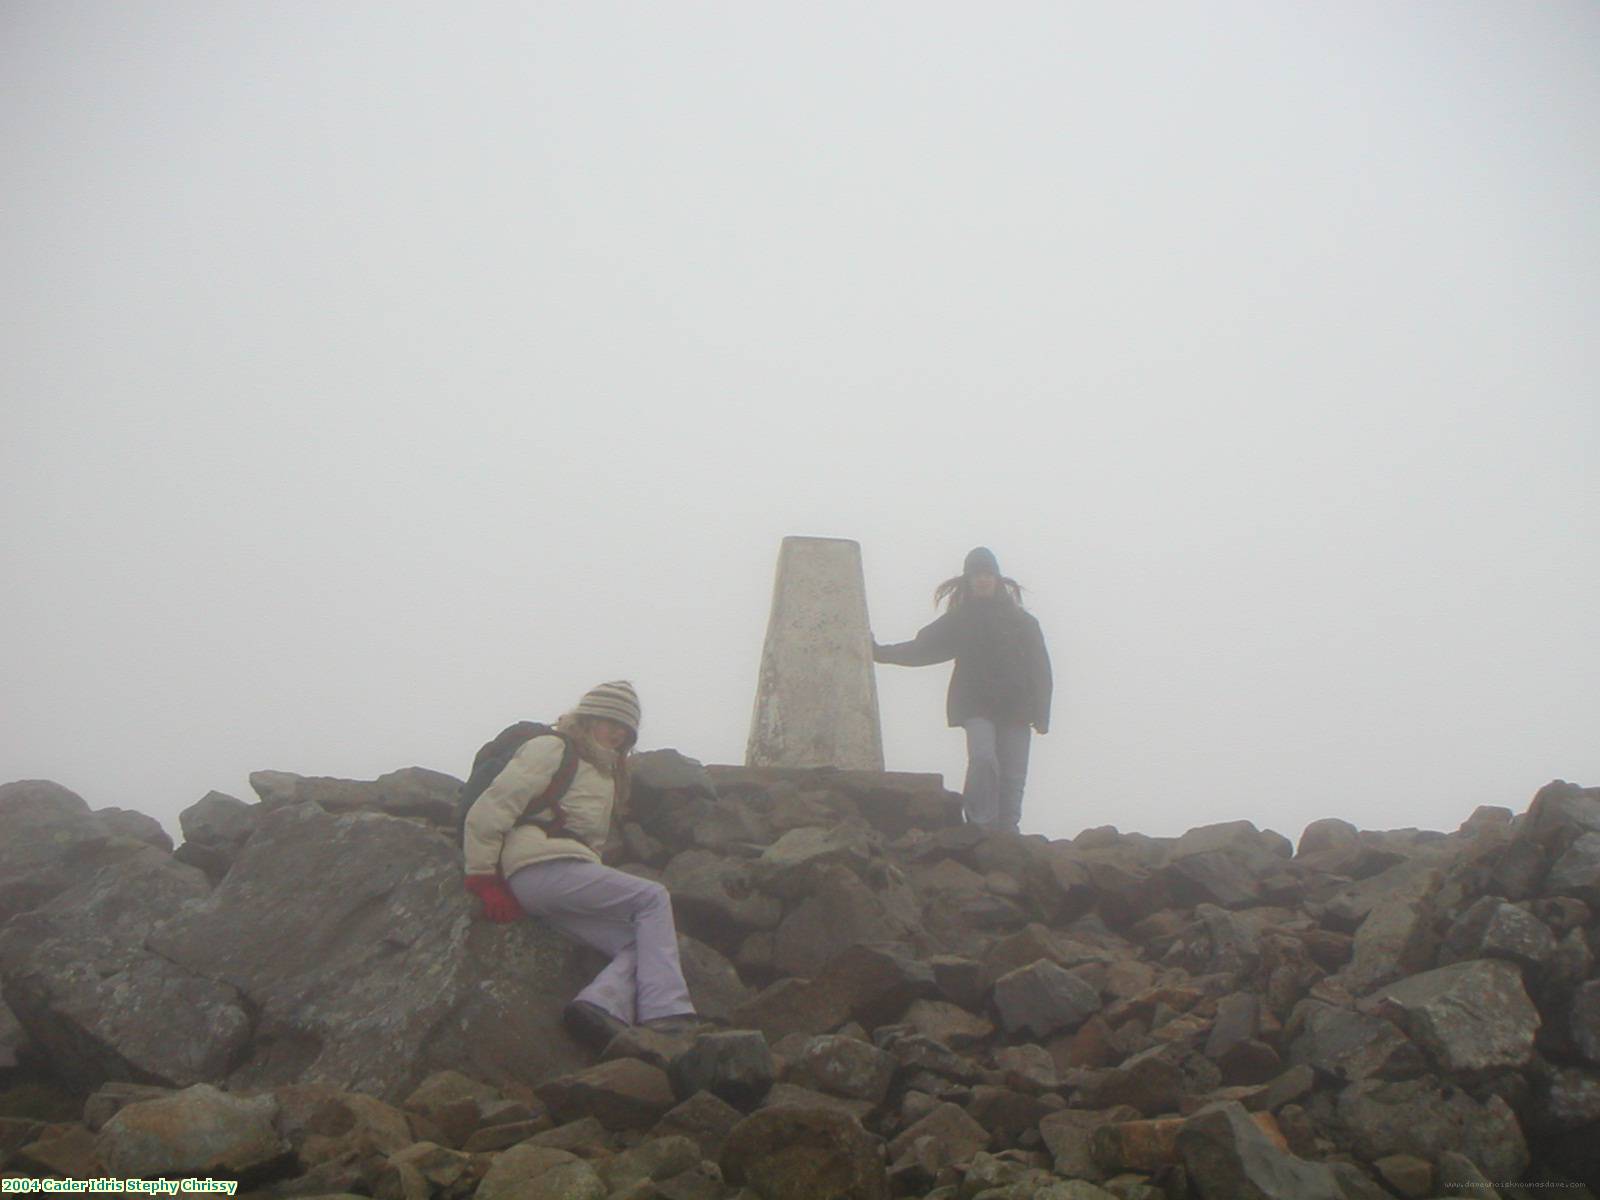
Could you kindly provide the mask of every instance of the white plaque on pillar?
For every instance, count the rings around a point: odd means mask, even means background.
[[[883,753],[860,546],[854,539],[786,537],[781,546],[746,759],[749,766],[820,767],[883,771]]]

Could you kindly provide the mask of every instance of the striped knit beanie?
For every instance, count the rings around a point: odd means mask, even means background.
[[[624,679],[600,684],[589,691],[571,711],[573,715],[608,718],[624,725],[637,737],[639,729],[641,710],[633,685]]]

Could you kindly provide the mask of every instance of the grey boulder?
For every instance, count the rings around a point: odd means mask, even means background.
[[[252,772],[248,780],[268,810],[301,803],[313,803],[331,813],[367,811],[422,818],[441,826],[452,827],[462,781],[448,774],[414,766],[391,772],[370,782],[326,777],[305,777],[290,772],[262,771]]]
[[[152,848],[141,839],[128,836],[92,813],[84,799],[59,784],[42,780],[22,780],[0,785],[0,926],[13,916],[34,908],[80,883],[86,875],[121,858],[144,854]]]
[[[450,840],[420,823],[365,811],[334,816],[313,804],[294,804],[268,812],[221,884],[152,931],[148,945],[168,962],[242,993],[257,1018],[249,1052],[228,1078],[235,1086],[319,1082],[395,1100],[433,1069],[451,1066],[488,1081],[539,1081],[570,1070],[584,1059],[558,1023],[562,1004],[580,989],[597,960],[537,920],[497,926],[477,918],[477,904],[462,888],[459,852]]]
[[[1398,1011],[1412,1038],[1427,1049],[1442,1069],[1448,1072],[1478,1072],[1523,1067],[1532,1060],[1535,1036],[1540,1026],[1540,1016],[1524,987],[1520,970],[1511,962],[1495,959],[1475,959],[1415,975],[1381,990],[1378,1003]]]
[[[210,889],[204,875],[152,847],[140,846],[137,852],[96,870],[38,909],[16,916],[0,932],[0,989],[23,1029],[63,1080],[86,1091],[112,1079],[180,1087],[221,1078],[247,1047],[252,1024],[247,1003],[237,987],[192,971],[145,947],[153,928],[190,904],[203,902]]]

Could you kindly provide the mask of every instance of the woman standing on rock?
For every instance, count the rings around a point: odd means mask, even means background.
[[[472,805],[466,816],[463,840],[467,890],[481,900],[487,918],[501,922],[517,920],[524,912],[543,918],[569,935],[611,956],[611,963],[564,1009],[564,1019],[575,1035],[597,1046],[635,1022],[672,1033],[695,1026],[694,1010],[681,968],[670,894],[659,884],[603,865],[598,850],[606,842],[616,809],[627,804],[629,752],[637,738],[641,707],[631,683],[616,680],[596,687],[555,723],[555,733],[528,739]],[[569,742],[577,753],[570,781],[555,803],[519,823],[531,803],[546,792],[562,769]]]
[[[1038,621],[1021,607],[1021,585],[1001,575],[995,555],[986,547],[976,547],[966,556],[962,574],[938,585],[934,603],[948,602],[946,611],[908,642],[889,645],[872,644],[875,662],[907,666],[930,665],[955,660],[946,704],[949,726],[965,729],[969,756],[962,802],[967,822],[995,830],[1018,832],[1032,730],[1048,732],[1053,682],[1049,657]]]

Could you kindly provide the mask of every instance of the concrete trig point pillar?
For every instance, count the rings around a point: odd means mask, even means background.
[[[883,754],[860,549],[856,540],[786,536],[781,545],[746,760],[748,766],[806,767],[831,766],[846,769],[883,771]]]

